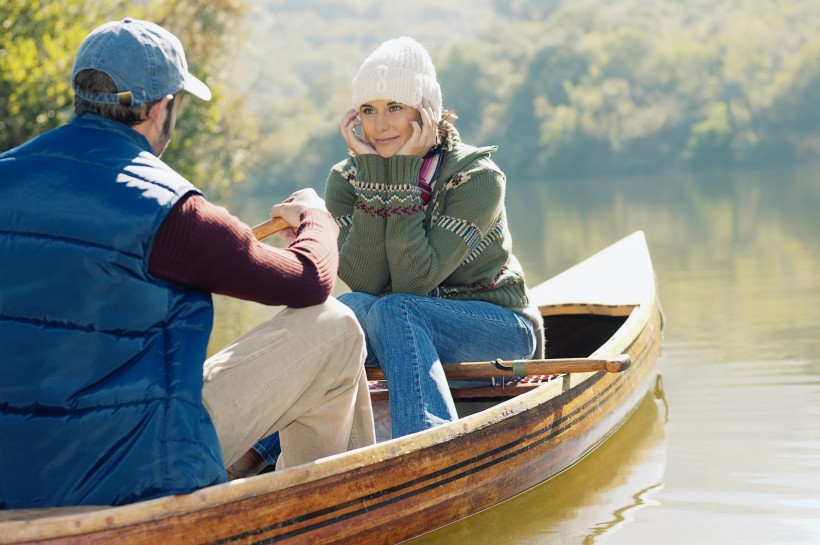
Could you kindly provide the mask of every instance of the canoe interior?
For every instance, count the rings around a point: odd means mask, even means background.
[[[617,333],[626,320],[631,307],[622,309],[616,314],[548,314],[544,318],[547,358],[582,358],[590,356]],[[453,389],[456,407],[460,417],[474,414],[514,396],[520,395],[536,387],[558,378],[554,376],[535,376],[504,381],[498,380],[496,384],[475,388]],[[382,427],[386,425],[383,415],[379,422]],[[387,430],[382,429],[379,437],[385,437]]]
[[[595,308],[585,307],[582,315],[580,310],[566,307],[543,310],[547,352],[548,358],[582,358],[590,356],[617,333],[634,307],[630,306]],[[470,385],[470,381],[451,381],[453,395],[459,416],[464,417],[484,410],[505,400],[525,393],[559,377],[553,376],[531,376],[520,378],[508,379],[484,380],[478,385]],[[378,442],[385,441],[391,438],[388,393],[385,382],[371,382],[371,393]]]
[[[560,314],[544,316],[547,358],[579,358],[588,357],[613,336],[626,320],[626,316],[617,316],[590,314]]]

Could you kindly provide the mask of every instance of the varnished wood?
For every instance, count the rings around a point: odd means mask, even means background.
[[[577,358],[557,359],[523,360],[524,374],[515,373],[513,361],[477,362],[447,363],[442,365],[447,379],[462,379],[542,375],[552,375],[570,373],[584,373],[601,371],[614,372],[624,372],[631,364],[631,360],[628,354],[623,354],[616,358],[610,359]],[[367,376],[369,380],[385,380],[385,376],[379,367],[367,367]]]
[[[275,217],[256,225],[252,228],[254,236],[259,240],[262,240],[286,228],[291,227],[282,217]]]
[[[367,545],[401,542],[484,510],[545,481],[576,463],[612,434],[636,408],[654,382],[661,346],[662,318],[651,264],[643,235],[639,231],[571,269],[573,277],[558,275],[558,285],[572,287],[571,295],[550,285],[551,279],[533,290],[534,299],[545,316],[560,318],[562,308],[571,316],[618,316],[615,334],[607,333],[592,353],[577,356],[606,361],[627,353],[633,364],[623,372],[570,373],[494,405],[467,399],[456,403],[463,418],[436,428],[295,467],[207,488],[187,495],[170,496],[121,507],[102,507],[91,511],[49,510],[0,512],[0,543],[119,544],[165,543],[186,544],[221,543],[343,543]],[[592,288],[585,295],[583,285]]]

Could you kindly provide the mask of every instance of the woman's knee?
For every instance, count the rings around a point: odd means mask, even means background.
[[[358,292],[349,292],[339,296],[338,301],[350,308],[360,321],[366,316],[370,308],[379,298],[369,294]]]
[[[419,327],[426,328],[422,297],[408,294],[398,293],[381,296],[377,302],[372,304],[363,323],[366,333],[370,338],[372,342],[391,343],[396,342],[396,337],[409,329],[417,331]]]
[[[381,296],[376,302],[372,303],[367,315],[368,320],[377,323],[387,323],[388,319],[393,317],[400,316],[402,320],[409,319],[413,319],[413,316],[422,316],[423,297],[409,294],[398,293]]]

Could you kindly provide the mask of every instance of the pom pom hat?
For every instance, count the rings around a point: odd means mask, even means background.
[[[431,105],[436,123],[442,119],[442,96],[434,65],[426,49],[416,41],[409,37],[403,36],[383,43],[366,58],[352,82],[352,95],[353,107],[358,110],[362,104],[375,100],[395,101],[419,109],[425,96]]]

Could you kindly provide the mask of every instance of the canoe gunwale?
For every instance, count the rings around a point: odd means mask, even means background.
[[[562,315],[592,315],[618,317],[625,317],[630,315],[638,304],[625,304],[611,305],[592,303],[564,303],[560,304],[548,304],[539,306],[539,311],[542,317]]]

